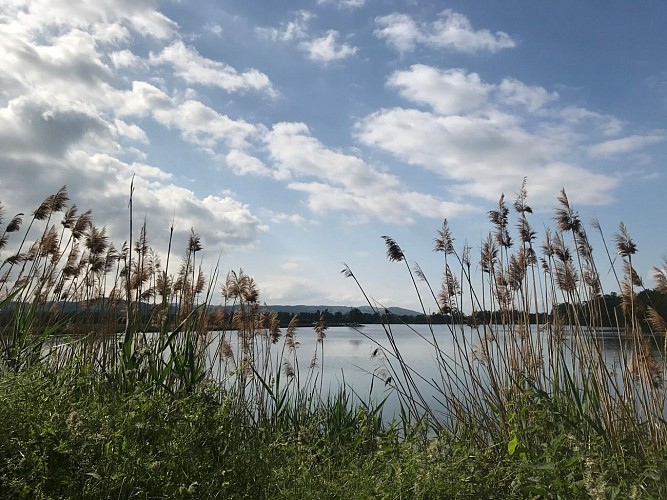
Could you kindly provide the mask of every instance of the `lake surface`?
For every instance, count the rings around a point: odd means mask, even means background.
[[[385,407],[385,415],[390,416],[398,412],[399,406],[395,391],[385,383],[392,374],[387,368],[386,359],[397,365],[396,360],[391,357],[390,343],[382,325],[366,325],[361,327],[330,327],[322,344],[318,344],[316,334],[312,328],[304,327],[297,328],[295,340],[299,343],[297,351],[300,381],[306,380],[313,355],[317,351],[317,365],[313,372],[321,382],[324,395],[330,390],[335,393],[342,383],[354,391],[365,401],[373,399],[378,401],[389,395]],[[427,325],[391,325],[391,332],[405,363],[417,372],[416,380],[420,390],[431,404],[438,405],[432,398],[438,394],[427,381],[441,380],[434,347],[429,342],[433,335]],[[468,362],[460,356],[463,351],[474,366],[479,366],[478,357],[480,349],[479,331],[460,325],[434,325],[433,330],[441,352],[450,358],[448,362],[453,366]],[[628,356],[627,344],[623,350],[615,329],[597,332],[595,341],[603,353],[607,366],[617,370],[623,356]],[[542,351],[541,362],[548,365],[547,335],[543,331],[539,334],[534,325],[528,335]],[[293,359],[282,349],[283,340],[271,347],[273,359]],[[504,331],[498,326],[495,342],[502,343],[504,335],[517,335],[518,331],[511,329]],[[214,336],[210,349],[214,352],[218,345],[218,337]],[[566,334],[564,340],[566,347],[575,341]],[[662,364],[662,354],[655,348],[654,353]],[[235,333],[228,333],[226,338],[234,342]],[[458,368],[457,372],[464,378],[466,370]],[[216,366],[213,371],[223,372],[222,367]],[[281,361],[276,361],[273,366],[274,371]],[[460,345],[462,349],[457,349],[456,342]]]
[[[267,338],[259,336],[254,339],[253,355],[256,367],[268,381],[281,371],[283,388],[285,383],[284,362],[288,361],[294,368],[301,386],[310,381],[325,398],[328,392],[336,393],[343,384],[355,396],[353,403],[387,400],[384,406],[384,417],[390,419],[400,411],[399,399],[393,386],[400,385],[405,379],[392,352],[390,342],[382,325],[367,325],[358,327],[329,327],[322,343],[317,343],[317,333],[310,327],[297,327],[294,340],[299,346],[292,351],[285,347],[285,328],[278,343],[271,345]],[[471,369],[480,380],[489,380],[485,367],[480,331],[461,325],[433,325],[433,332],[442,358],[438,364],[429,325],[390,325],[393,340],[405,364],[413,369],[413,378],[425,401],[440,418],[447,419],[447,413],[441,413],[442,392],[459,394],[468,386]],[[235,372],[245,354],[239,345],[237,331],[212,332],[207,349],[207,363],[213,377],[233,381]],[[621,387],[623,369],[629,365],[632,356],[629,341],[621,341],[615,329],[597,330],[591,345],[600,349],[605,362]],[[535,346],[537,371],[549,370],[548,331],[533,326],[522,335]],[[521,334],[516,326],[493,326],[493,349],[503,349],[511,335],[514,345]],[[664,358],[661,348],[664,339],[650,337],[655,363],[664,374]],[[562,340],[567,364],[572,366],[572,353],[578,340],[566,331]],[[450,371],[448,380],[457,379],[455,386],[444,389],[441,370],[444,363]],[[60,343],[64,350],[72,348],[68,338],[54,339],[44,346],[45,351]],[[502,363],[492,350],[490,354],[503,373]],[[221,340],[227,343],[229,356],[222,355]],[[662,391],[660,407],[667,408],[667,399]],[[103,351],[104,342],[96,347],[99,356]],[[398,371],[392,372],[389,363]],[[156,333],[147,336],[155,338]]]

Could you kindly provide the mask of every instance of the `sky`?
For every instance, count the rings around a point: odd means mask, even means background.
[[[416,260],[436,287],[442,274],[442,257],[433,253],[433,240],[444,219],[448,219],[458,249],[470,244],[474,257],[490,228],[487,215],[503,193],[511,206],[525,179],[539,241],[549,225],[562,187],[586,225],[597,217],[609,242],[623,220],[637,244],[636,267],[648,287],[654,286],[650,273],[667,253],[666,197],[667,83],[667,2],[631,2],[512,0],[441,1],[393,0],[216,1],[88,0],[0,0],[0,199],[10,213],[33,211],[46,196],[67,184],[70,199],[83,209],[92,208],[95,224],[105,227],[118,247],[128,238],[128,198],[133,177],[135,229],[146,219],[149,243],[165,256],[172,220],[174,225],[173,253],[182,254],[191,228],[201,236],[205,273],[219,260],[222,273],[241,268],[258,282],[261,300],[270,304],[363,305],[361,292],[339,273],[346,262],[371,296],[386,306],[418,307],[405,267],[386,261],[383,235],[393,236],[411,262]],[[601,264],[606,261],[600,240],[591,236]],[[603,278],[611,276],[610,265],[600,265]]]

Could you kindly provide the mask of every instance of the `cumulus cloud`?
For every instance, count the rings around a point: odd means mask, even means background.
[[[93,209],[97,223],[106,225],[115,242],[127,238],[125,224],[130,181],[135,175],[135,206],[149,221],[151,227],[167,227],[168,218],[175,216],[177,237],[185,238],[190,228],[200,226],[203,219],[208,222],[202,230],[203,238],[214,248],[253,245],[262,226],[247,206],[229,197],[208,196],[200,200],[191,190],[175,185],[171,174],[151,165],[140,163],[126,163],[113,156],[117,151],[112,132],[102,121],[80,113],[65,112],[49,109],[46,113],[34,103],[19,98],[0,111],[0,160],[3,165],[3,202],[18,210],[29,212],[47,195],[63,184],[68,186],[72,200],[82,207]],[[136,133],[122,121],[116,121],[113,127],[128,134]],[[167,244],[168,233],[154,235],[158,243]],[[30,189],[25,189],[26,173],[30,174]]]
[[[50,94],[51,98],[59,101],[76,100],[83,102],[95,101],[96,96],[93,90],[110,83],[113,75],[103,62],[94,38],[91,34],[75,29],[53,37],[46,41],[40,35],[31,33],[17,22],[0,24],[0,53],[2,53],[2,78],[11,93]]]
[[[261,287],[261,294],[262,300],[272,304],[310,304],[314,297],[324,301],[331,296],[330,286],[325,286],[316,280],[303,275],[301,276],[286,276],[284,272],[280,274],[270,274],[263,277]]]
[[[412,191],[393,190],[382,193],[373,192],[363,193],[355,193],[348,191],[341,187],[322,182],[293,182],[288,185],[289,188],[306,194],[308,207],[316,214],[324,214],[334,212],[341,212],[348,213],[354,222],[365,222],[369,220],[378,220],[398,224],[413,224],[417,218],[432,218],[436,219],[451,218],[477,211],[472,205],[447,202],[430,195]]]
[[[105,149],[113,149],[110,131],[104,121],[94,114],[90,113],[86,109],[63,106],[27,96],[21,96],[11,100],[5,108],[0,109],[0,149],[3,154],[17,159],[30,158],[36,159],[53,157],[62,158],[73,148],[87,148],[87,145]]]
[[[179,130],[183,139],[208,150],[213,151],[214,147],[224,142],[231,147],[242,147],[246,145],[249,138],[258,132],[255,126],[242,120],[234,120],[220,113],[198,101],[190,99],[180,102],[149,83],[134,81],[130,91],[123,92],[117,96],[118,102],[117,109],[119,116],[151,116],[161,125]]]
[[[264,91],[269,95],[275,97],[275,92],[268,77],[263,73],[255,69],[240,73],[230,66],[224,63],[203,57],[192,47],[186,46],[183,41],[179,40],[166,47],[158,54],[150,54],[150,64],[169,64],[174,67],[176,75],[189,83],[218,87],[229,92],[245,91],[249,90]]]
[[[184,139],[188,141],[206,148],[212,148],[221,142],[225,142],[234,147],[244,146],[248,137],[256,131],[255,126],[242,120],[234,120],[217,112],[199,101],[188,100],[166,109],[157,109],[151,110],[156,120],[165,126],[179,129]]]
[[[396,13],[376,18],[375,22],[378,27],[374,32],[375,37],[385,40],[400,52],[408,52],[414,50],[417,44],[423,41],[423,37],[420,27],[409,15]]]
[[[25,29],[31,32],[37,32],[47,25],[53,27],[60,27],[89,30],[92,26],[98,33],[102,33],[104,29],[109,34],[109,29],[121,23],[129,29],[143,36],[164,40],[173,37],[177,32],[178,26],[163,14],[155,9],[155,2],[151,0],[81,0],[75,3],[68,0],[32,0],[28,2],[18,1],[3,5],[4,14],[9,18],[20,18],[21,24]]]
[[[263,162],[258,158],[251,155],[241,150],[235,149],[229,152],[225,157],[225,163],[235,174],[240,175],[274,176],[274,174],[272,170],[265,166]]]
[[[452,217],[474,210],[470,205],[445,202],[433,196],[407,190],[396,176],[379,170],[355,156],[331,150],[312,137],[306,125],[301,123],[280,123],[275,125],[266,138],[268,150],[276,168],[282,177],[290,178],[289,188],[306,194],[309,208],[319,214],[335,211],[349,212],[363,220],[371,218],[405,224],[414,222],[415,217]]]
[[[406,14],[395,13],[376,18],[375,22],[378,27],[374,32],[375,36],[386,41],[400,52],[408,52],[414,50],[417,45],[425,45],[432,48],[441,49],[462,53],[497,52],[503,49],[515,47],[516,43],[508,34],[501,31],[494,33],[486,29],[474,30],[468,18],[461,14],[448,9],[441,12],[436,20],[430,23],[419,23]]]
[[[364,6],[367,0],[318,0],[317,3],[319,5],[330,4],[335,6],[340,9],[354,9],[359,8]]]
[[[304,177],[322,178],[345,187],[350,191],[362,193],[372,190],[382,192],[388,189],[396,189],[401,183],[396,177],[378,170],[368,165],[360,158],[331,150],[323,146],[316,138],[312,137],[308,128],[304,123],[291,123],[283,122],[275,125],[266,138],[269,152],[281,177],[285,178]]]
[[[180,40],[176,24],[154,9],[153,1],[100,0],[76,2],[35,0],[8,5],[0,29],[0,77],[3,87],[0,109],[0,160],[2,167],[3,204],[28,213],[44,198],[62,185],[67,185],[71,199],[84,209],[92,208],[96,223],[106,226],[113,240],[120,243],[127,238],[126,220],[130,181],[134,176],[136,212],[146,216],[148,223],[164,229],[174,217],[177,238],[186,238],[190,228],[208,222],[200,231],[203,239],[214,250],[251,246],[265,228],[249,206],[228,195],[213,193],[198,194],[179,185],[173,174],[145,161],[133,162],[126,157],[146,158],[145,152],[139,149],[152,143],[144,121],[153,120],[153,126],[176,129],[184,140],[213,153],[243,147],[257,134],[256,126],[241,120],[234,120],[182,92],[171,95],[147,82],[136,79],[128,90],[123,74],[127,69],[138,75],[149,69],[149,62],[134,53],[137,37],[151,37],[151,43],[164,46],[152,62],[166,65],[182,78],[210,83],[207,78],[220,77],[229,91],[252,89],[268,92],[271,84],[258,72],[239,73],[228,66],[199,56],[194,48],[185,46]],[[167,231],[156,231],[153,241],[164,250],[169,236]]]
[[[295,225],[299,226],[304,224],[306,220],[301,214],[295,213],[291,213],[279,212],[266,209],[261,210],[261,214],[264,218],[264,216],[273,223],[278,224],[284,224]]]
[[[308,36],[308,31],[310,22],[314,16],[308,11],[302,10],[295,13],[293,19],[283,23],[278,27],[260,27],[256,28],[256,33],[261,37],[273,41],[285,42],[304,39]]]
[[[544,200],[552,200],[560,187],[566,187],[573,200],[594,204],[609,203],[618,181],[617,177],[582,167],[590,139],[580,130],[585,127],[588,137],[598,127],[603,134],[605,117],[597,114],[558,108],[556,93],[509,78],[498,84],[484,83],[478,75],[461,69],[443,70],[416,64],[408,70],[395,72],[388,79],[388,85],[394,88],[411,103],[428,106],[428,110],[400,107],[380,110],[367,116],[357,123],[357,136],[362,143],[385,151],[407,163],[435,173],[447,180],[451,190],[460,194],[493,200],[502,192],[514,192],[524,176],[528,175],[537,206]],[[655,141],[656,137],[632,138],[610,140],[591,148],[599,154],[643,145]]]
[[[400,95],[413,103],[426,105],[441,115],[468,113],[488,107],[490,102],[508,108],[521,108],[521,110],[536,113],[558,99],[558,94],[540,87],[530,86],[513,78],[505,78],[497,85],[483,82],[478,74],[461,68],[453,68],[444,70],[421,64],[414,64],[407,70],[396,71],[389,76],[387,85],[397,89]],[[597,115],[591,113],[588,117]]]
[[[480,77],[475,73],[468,73],[461,69],[452,69],[443,71],[424,65],[414,65],[407,71],[396,71],[388,78],[388,85],[397,89],[402,96],[411,101],[428,105],[441,114],[456,114],[477,109],[485,103],[492,86],[482,83]]]
[[[114,67],[119,69],[126,68],[146,68],[148,63],[128,49],[123,50],[115,51],[110,53],[109,56]]]
[[[135,124],[125,122],[124,120],[116,119],[113,124],[115,134],[120,137],[124,137],[138,142],[145,143],[149,143],[149,139],[144,130]]]
[[[612,139],[591,145],[588,151],[591,156],[598,157],[609,157],[634,152],[642,149],[647,146],[667,141],[667,134],[662,132],[649,135],[634,135],[616,139]]]
[[[523,106],[529,111],[534,112],[557,100],[558,96],[557,92],[549,92],[545,89],[541,87],[529,86],[518,80],[511,78],[507,78],[502,81],[498,87],[499,96],[504,104]]]
[[[220,25],[212,23],[207,23],[204,27],[204,29],[212,34],[217,37],[221,37],[223,33],[223,29]]]
[[[340,33],[334,30],[329,30],[325,36],[301,42],[299,46],[303,51],[307,53],[309,59],[326,64],[333,61],[344,59],[357,53],[357,47],[344,43],[337,42]]]
[[[258,36],[267,40],[285,42],[298,41],[297,46],[310,60],[324,64],[347,58],[357,53],[357,47],[344,42],[339,42],[340,33],[335,30],[329,30],[320,36],[311,34],[309,27],[310,21],[315,17],[311,12],[302,10],[295,13],[292,20],[281,24],[278,28],[263,27],[257,28],[256,32]]]

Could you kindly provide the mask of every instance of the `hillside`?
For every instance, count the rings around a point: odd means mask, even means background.
[[[346,314],[353,309],[358,309],[365,314],[370,314],[373,312],[369,306],[360,306],[356,307],[350,306],[318,305],[267,305],[268,309],[273,311],[293,314],[302,313],[315,313],[318,311],[327,311],[332,314],[341,313]],[[423,313],[408,309],[399,307],[391,307],[387,309],[393,314],[399,316],[416,316]]]

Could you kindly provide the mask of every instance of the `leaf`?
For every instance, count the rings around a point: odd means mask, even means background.
[[[576,454],[573,456],[565,463],[564,468],[570,468],[572,467],[580,461],[580,458],[578,454]]]
[[[519,444],[519,442],[518,438],[515,434],[510,441],[509,441],[507,446],[508,452],[508,453],[511,457],[515,452]]]
[[[530,485],[532,486],[527,486],[526,491],[534,494],[539,497],[544,497],[545,499],[548,495],[548,491],[545,487]]]

